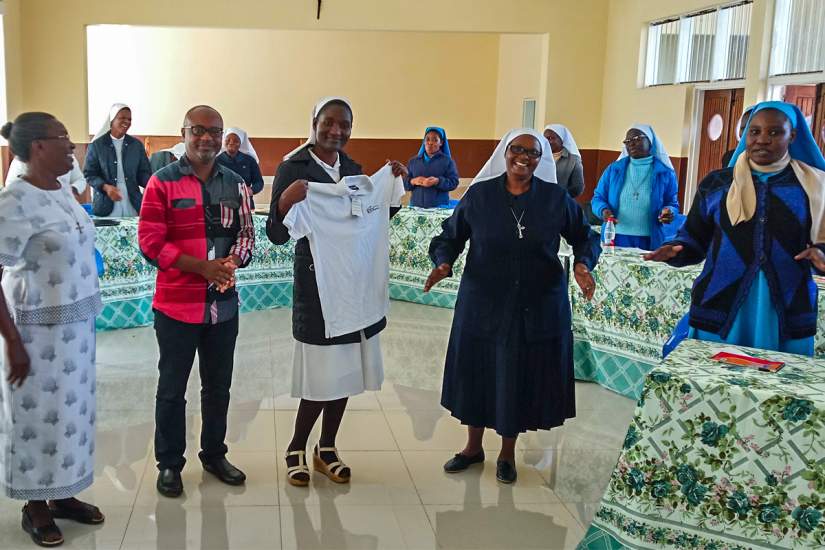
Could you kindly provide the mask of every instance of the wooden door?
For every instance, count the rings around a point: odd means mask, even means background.
[[[814,137],[821,150],[825,153],[825,96],[825,84],[812,85],[786,86],[783,101],[794,104],[799,107],[808,122],[810,126]]]
[[[735,148],[737,143],[735,127],[742,113],[744,97],[744,89],[730,89],[728,90],[709,90],[704,93],[704,99],[700,130],[700,144],[697,181],[701,182],[704,177],[712,171],[722,168],[722,159],[726,151]]]
[[[808,120],[812,120],[816,106],[817,100],[817,85],[806,85],[792,86],[790,85],[785,87],[784,100],[785,102],[794,104],[799,107],[803,114]]]
[[[813,119],[812,131],[817,143],[825,156],[825,84],[820,84],[817,86],[816,103]]]
[[[737,128],[745,107],[744,102],[744,88],[739,88],[734,90],[727,133],[727,150],[735,149],[738,145]]]

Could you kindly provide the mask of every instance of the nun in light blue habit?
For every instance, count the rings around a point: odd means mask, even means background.
[[[676,238],[648,256],[650,260],[665,261],[676,267],[704,262],[703,269],[693,286],[689,318],[689,337],[702,340],[813,356],[818,313],[817,288],[812,279],[812,267],[822,271],[825,267],[825,228],[822,223],[825,210],[825,161],[802,114],[795,105],[772,101],[755,105],[743,136],[727,168],[710,173],[701,183],[686,221]]]

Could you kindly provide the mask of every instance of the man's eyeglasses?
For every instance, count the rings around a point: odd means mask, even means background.
[[[515,155],[526,155],[532,159],[539,159],[543,153],[541,151],[534,149],[530,149],[517,145],[510,145],[509,150]]]
[[[200,137],[208,133],[211,137],[218,138],[222,136],[223,132],[223,128],[217,127],[210,127],[208,128],[201,125],[195,125],[193,126],[186,126],[182,128],[185,130],[190,130],[194,136]]]
[[[640,140],[644,140],[649,139],[643,135],[638,135],[633,137],[623,140],[623,145],[628,146],[643,142]]]

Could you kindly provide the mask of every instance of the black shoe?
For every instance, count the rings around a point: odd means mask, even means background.
[[[214,475],[223,482],[229,485],[244,485],[247,476],[241,471],[226,460],[225,456],[211,461],[203,461],[202,463],[204,470]]]
[[[467,456],[460,453],[457,454],[451,459],[444,464],[444,470],[448,473],[455,473],[466,470],[470,466],[477,463],[483,463],[485,459],[484,451],[482,450],[473,456]]]
[[[517,473],[514,465],[507,461],[499,460],[497,461],[496,476],[497,480],[503,483],[511,484],[517,480]]]
[[[180,472],[167,468],[159,472],[156,485],[158,491],[161,495],[172,498],[180,496],[183,491],[183,486]]]
[[[61,531],[54,522],[53,519],[47,525],[40,527],[34,527],[32,519],[28,511],[27,505],[24,505],[22,512],[22,519],[21,524],[24,531],[29,534],[33,542],[39,546],[44,547],[53,547],[62,545],[64,541]]]

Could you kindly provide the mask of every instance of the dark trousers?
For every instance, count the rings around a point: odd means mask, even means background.
[[[155,456],[160,470],[169,468],[180,472],[185,463],[184,453],[186,448],[186,389],[196,350],[199,358],[199,369],[201,380],[201,404],[202,426],[199,457],[203,461],[224,457],[228,450],[225,441],[235,345],[238,332],[238,315],[228,321],[213,325],[184,323],[173,319],[155,310],[154,325],[160,353],[158,368],[159,376],[156,398],[155,421]]]

